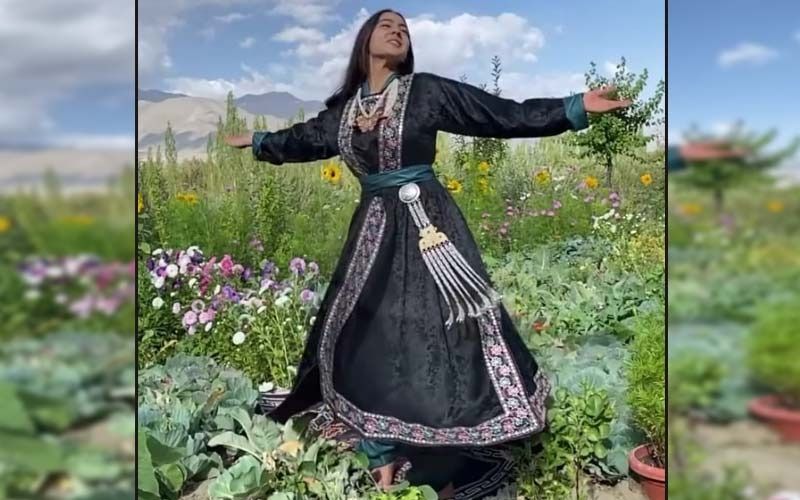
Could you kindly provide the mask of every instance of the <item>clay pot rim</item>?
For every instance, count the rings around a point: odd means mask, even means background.
[[[754,416],[765,419],[787,422],[800,425],[800,410],[794,410],[783,407],[778,403],[779,399],[777,395],[766,395],[752,399],[748,405],[749,410]]]
[[[666,472],[665,469],[652,466],[647,464],[641,460],[641,457],[649,455],[648,444],[643,444],[633,449],[629,454],[629,465],[631,469],[639,475],[650,480],[665,483]]]

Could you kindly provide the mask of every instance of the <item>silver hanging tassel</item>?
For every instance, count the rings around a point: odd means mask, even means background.
[[[400,200],[408,205],[411,215],[420,233],[419,247],[424,261],[449,309],[449,315],[446,321],[446,328],[452,326],[454,322],[462,322],[467,316],[476,317],[493,308],[502,298],[469,264],[444,233],[440,232],[430,222],[419,199],[421,190],[418,185],[412,182],[402,186],[399,191]]]

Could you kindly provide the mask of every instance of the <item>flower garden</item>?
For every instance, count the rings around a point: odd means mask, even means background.
[[[291,386],[308,332],[339,255],[359,194],[359,183],[338,160],[278,166],[255,162],[248,151],[237,151],[212,145],[209,159],[178,162],[171,152],[153,152],[138,170],[138,240],[137,257],[139,398],[139,498],[245,499],[366,498],[376,500],[437,498],[433,489],[400,484],[381,493],[366,468],[366,458],[311,433],[302,420],[280,426],[255,412],[260,393]],[[451,191],[477,239],[484,259],[526,344],[554,382],[549,429],[518,454],[514,498],[641,498],[636,481],[629,480],[628,460],[631,450],[645,443],[651,464],[663,467],[664,458],[664,234],[665,181],[662,150],[635,149],[637,159],[620,158],[614,166],[613,185],[607,185],[605,168],[580,155],[579,147],[568,135],[513,147],[487,139],[481,152],[452,137],[440,136],[435,167],[441,182]],[[235,111],[220,131],[236,132]]]
[[[134,496],[135,419],[134,290],[133,197],[135,175],[132,168],[105,193],[64,196],[56,183],[47,185],[38,193],[22,193],[0,197],[0,313],[4,319],[0,327],[0,391],[4,403],[0,418],[0,498],[42,498],[92,500],[130,498]]]
[[[792,498],[775,493],[800,490],[795,469],[800,462],[798,397],[800,390],[798,337],[796,330],[800,300],[800,260],[795,249],[800,241],[798,187],[749,182],[727,191],[723,207],[710,191],[671,181],[669,197],[669,362],[670,496],[676,498]]]

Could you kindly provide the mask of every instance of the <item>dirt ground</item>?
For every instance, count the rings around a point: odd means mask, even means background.
[[[700,424],[694,429],[705,451],[713,459],[706,462],[709,471],[722,472],[724,464],[742,464],[748,468],[759,485],[772,492],[784,491],[800,492],[800,444],[783,444],[771,430],[756,420],[745,420],[724,426]]]

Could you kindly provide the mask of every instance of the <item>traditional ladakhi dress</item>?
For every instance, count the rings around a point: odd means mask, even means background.
[[[397,461],[396,481],[403,479],[440,488],[453,480],[457,499],[479,499],[504,485],[512,468],[510,448],[542,430],[545,425],[545,402],[550,386],[517,331],[492,284],[467,223],[451,195],[432,172],[437,131],[471,136],[505,138],[551,136],[588,127],[581,94],[562,98],[535,98],[519,102],[494,96],[474,86],[428,73],[392,74],[381,92],[369,94],[366,83],[358,94],[319,113],[317,117],[276,132],[254,132],[253,153],[257,159],[275,164],[320,160],[339,155],[362,185],[361,199],[352,218],[343,250],[309,335],[291,391],[267,402],[267,416],[281,423],[299,414],[315,414],[312,427],[368,453],[371,467]],[[383,118],[370,130],[361,131],[358,115],[375,111]]]

